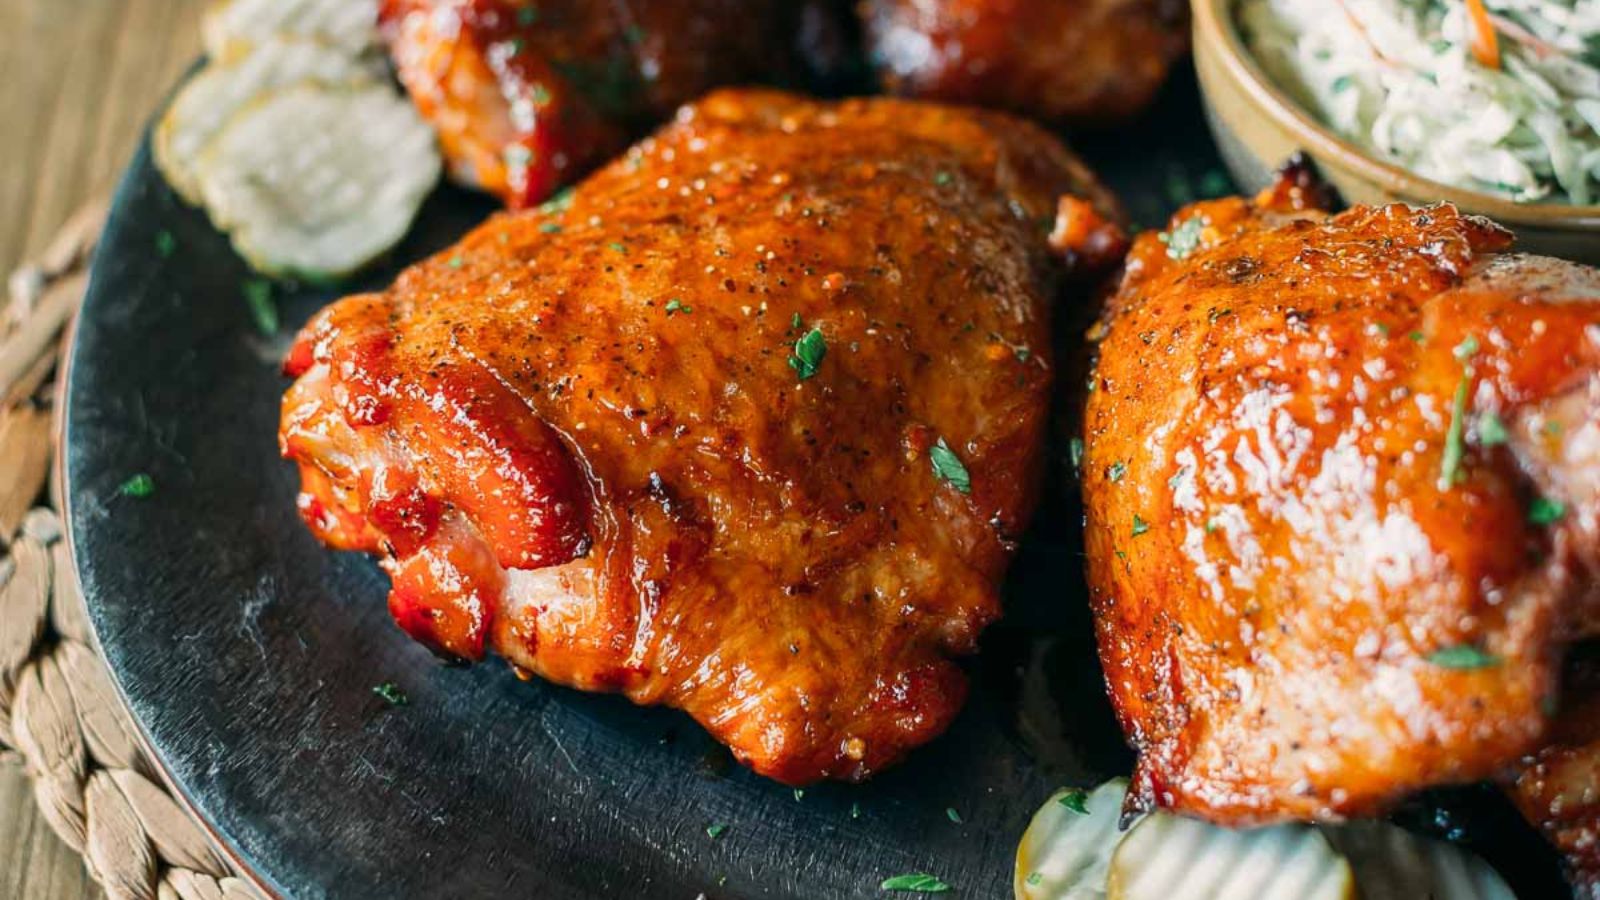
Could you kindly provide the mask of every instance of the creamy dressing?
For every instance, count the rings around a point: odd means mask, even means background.
[[[1483,63],[1474,51],[1475,31],[1467,0],[1241,0],[1237,8],[1241,34],[1266,73],[1336,132],[1380,157],[1434,180],[1526,202],[1542,200],[1588,204],[1600,201],[1600,0],[1484,0],[1498,49],[1498,68]]]

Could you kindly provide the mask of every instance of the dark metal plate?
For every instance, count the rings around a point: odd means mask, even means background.
[[[1008,619],[986,636],[971,703],[949,734],[871,784],[794,791],[744,772],[685,716],[518,679],[502,664],[447,669],[393,626],[385,609],[386,580],[369,559],[323,550],[296,517],[294,471],[276,455],[280,357],[295,327],[345,289],[279,289],[283,332],[269,340],[255,331],[240,287],[253,276],[203,217],[170,193],[143,149],[131,164],[106,231],[71,354],[66,396],[65,491],[75,552],[93,623],[121,690],[166,774],[240,861],[268,888],[293,897],[381,898],[512,896],[545,898],[873,898],[886,875],[935,872],[965,897],[1009,897],[1014,846],[1033,812],[1055,786],[1126,772],[1129,759],[1107,709],[1085,609],[1072,503],[1048,501],[1007,586]],[[1080,143],[1144,225],[1154,225],[1198,186],[1229,190],[1201,120],[1193,79],[1183,78],[1141,124]],[[442,188],[405,244],[363,286],[382,286],[404,262],[448,244],[490,211],[483,201]],[[1500,810],[1490,811],[1501,856],[1522,859],[1518,881],[1540,891],[1554,882],[1550,858]],[[140,471],[152,475],[157,491],[143,500],[118,494],[119,483]],[[393,679],[411,702],[392,710],[371,689]],[[161,232],[175,237],[176,253],[157,252]]]

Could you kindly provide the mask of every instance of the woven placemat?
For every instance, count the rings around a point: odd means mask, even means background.
[[[19,756],[43,816],[57,836],[83,856],[87,870],[113,900],[253,900],[260,895],[239,876],[172,794],[143,750],[136,730],[94,647],[56,504],[43,505],[54,451],[54,385],[61,336],[85,292],[89,256],[105,220],[105,205],[97,203],[74,216],[39,259],[13,273],[8,283],[10,302],[0,319],[0,532],[5,559],[0,560],[0,754]]]

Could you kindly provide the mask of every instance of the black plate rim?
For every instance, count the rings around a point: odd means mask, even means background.
[[[68,455],[73,444],[71,387],[81,347],[78,340],[81,322],[111,288],[103,284],[99,262],[107,241],[97,241],[89,262],[89,276],[82,302],[66,328],[54,403],[59,411],[56,430],[57,450],[52,466],[56,487],[52,492],[58,508],[62,510],[62,531],[87,616],[92,647],[108,675],[127,720],[132,724],[140,749],[171,796],[225,856],[236,874],[244,877],[263,897],[275,900],[289,895],[262,873],[236,843],[191,797],[189,787],[179,778],[152,738],[124,683],[122,672],[108,660],[102,633],[104,623],[89,600],[92,588],[84,574],[88,568],[78,538],[79,523],[70,500],[74,495],[74,481]],[[134,154],[120,176],[100,234],[109,234],[128,217],[134,202],[139,174],[154,163],[151,144],[155,123],[153,118],[143,130]],[[202,58],[178,83],[180,87],[203,62]],[[165,98],[158,110],[166,108]]]
[[[79,497],[73,463],[80,440],[74,425],[75,404],[73,386],[81,373],[79,363],[83,353],[81,321],[93,318],[97,309],[114,301],[120,291],[100,262],[109,253],[110,241],[101,241],[96,248],[82,308],[69,327],[58,386],[59,450],[55,461],[56,493],[62,512],[63,533],[85,601],[94,647],[106,664],[114,689],[132,721],[140,745],[157,774],[169,785],[176,800],[208,834],[216,848],[227,856],[238,872],[267,897],[291,897],[282,884],[266,873],[270,867],[250,855],[196,797],[199,792],[176,773],[174,764],[161,752],[125,680],[125,672],[111,662],[103,630],[109,626],[97,598],[101,586],[95,579],[81,530],[90,527],[84,511],[73,499]],[[118,185],[102,232],[108,236],[138,217],[154,169],[150,149],[150,131],[148,127]],[[570,883],[552,881],[550,888],[572,887]],[[618,847],[619,851],[642,848]]]

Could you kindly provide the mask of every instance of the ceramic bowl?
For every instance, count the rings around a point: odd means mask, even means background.
[[[1600,265],[1600,205],[1521,204],[1493,195],[1432,181],[1377,157],[1334,133],[1267,76],[1244,43],[1234,13],[1237,0],[1193,0],[1194,54],[1207,120],[1227,166],[1240,185],[1253,191],[1267,185],[1282,162],[1297,151],[1305,151],[1348,203],[1374,204],[1398,201],[1419,205],[1447,201],[1468,212],[1484,215],[1517,232],[1519,249]]]

